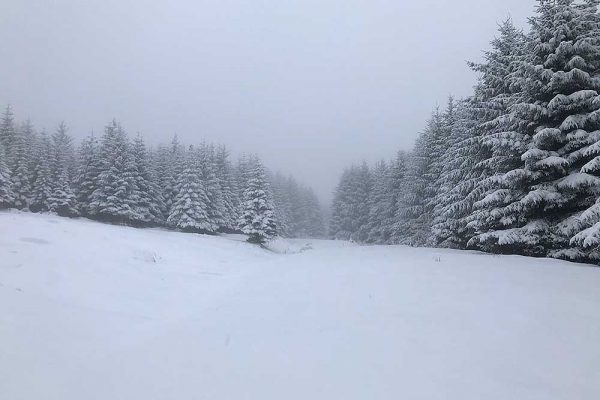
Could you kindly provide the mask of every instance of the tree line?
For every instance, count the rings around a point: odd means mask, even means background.
[[[410,153],[400,152],[394,160],[371,167],[365,164],[348,168],[341,177],[334,196],[330,226],[330,237],[368,243],[406,244],[416,246],[435,246],[547,257],[598,263],[600,255],[600,20],[597,0],[539,0],[526,32],[515,27],[509,19],[500,25],[498,33],[481,63],[468,64],[479,75],[471,96],[457,101],[451,98],[444,110],[435,109]]]
[[[293,178],[269,173],[256,155],[242,155],[235,165],[231,162],[229,152],[224,146],[207,143],[185,146],[175,136],[170,144],[148,148],[140,134],[131,139],[116,119],[108,123],[100,139],[92,134],[83,140],[77,150],[65,123],[60,123],[54,133],[36,132],[31,122],[16,123],[11,106],[7,106],[0,122],[0,208],[14,208],[35,212],[49,212],[71,217],[82,216],[101,221],[141,227],[160,226],[196,233],[239,232],[249,234],[249,242],[262,243],[277,235],[288,237],[310,236],[319,237],[324,235],[324,226],[320,203],[311,189],[298,184]]]

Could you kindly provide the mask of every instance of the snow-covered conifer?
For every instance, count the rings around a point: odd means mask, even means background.
[[[193,146],[186,152],[183,172],[178,175],[176,192],[177,194],[171,207],[167,222],[171,226],[185,231],[205,233],[210,233],[215,232],[218,227],[210,220],[207,210],[209,200],[201,176],[201,170],[199,158]]]
[[[97,186],[91,196],[91,201],[89,207],[89,215],[95,218],[112,222],[127,223],[135,219],[134,213],[131,202],[131,194],[134,190],[135,181],[131,173],[130,163],[131,156],[127,136],[119,124],[114,120],[106,126],[99,152],[100,171],[97,181]]]
[[[9,167],[11,171],[12,189],[15,195],[15,206],[20,209],[28,209],[31,193],[31,181],[32,177],[30,169],[31,161],[31,153],[32,133],[28,128],[28,124],[16,130],[11,140],[9,149],[10,157],[8,157]]]
[[[48,207],[50,211],[55,212],[60,215],[69,216],[77,215],[76,206],[76,197],[71,186],[71,173],[74,159],[72,139],[67,133],[67,128],[65,123],[61,122],[52,137],[50,169],[51,173],[52,194],[48,201]]]
[[[52,196],[53,188],[53,182],[50,163],[52,151],[52,145],[50,139],[46,133],[42,132],[35,142],[33,153],[33,166],[32,170],[33,174],[30,210],[34,212],[45,211],[51,210],[49,201]]]
[[[277,231],[270,190],[265,171],[258,157],[253,157],[248,160],[246,167],[246,185],[244,188],[242,200],[242,213],[240,219],[240,226],[242,231],[249,236],[248,241],[252,243],[262,244],[271,239],[275,236]]]
[[[0,140],[0,209],[8,208],[13,206],[15,201],[15,196],[12,190],[12,184],[10,176],[10,172],[6,163],[6,156],[3,143]]]
[[[98,187],[98,180],[102,168],[99,151],[100,151],[98,141],[93,133],[83,140],[79,149],[78,156],[78,163],[76,177],[74,183],[76,190],[76,196],[78,208],[81,214],[85,215],[89,215],[90,211],[90,205],[92,201],[92,196],[94,192]]]
[[[386,241],[384,232],[385,226],[386,212],[389,205],[389,195],[388,188],[389,168],[385,161],[381,161],[376,164],[372,174],[373,182],[372,194],[369,198],[369,217],[367,225],[368,233],[366,240],[369,243],[382,243]]]
[[[135,183],[133,192],[132,205],[136,221],[141,224],[160,225],[163,221],[163,217],[164,204],[161,191],[154,181],[149,164],[148,153],[142,137],[138,133],[131,147],[131,165],[133,177]]]
[[[206,204],[206,210],[210,222],[212,226],[211,233],[219,229],[224,227],[225,223],[225,213],[226,211],[222,196],[221,182],[216,172],[215,153],[214,146],[203,143],[197,150],[198,163],[199,163],[201,178],[206,194],[208,200]]]
[[[11,150],[15,140],[16,133],[14,119],[14,113],[10,104],[5,107],[0,123],[0,142],[2,142],[7,157],[5,162],[10,169],[12,166],[12,158],[10,148]]]
[[[238,213],[240,200],[238,196],[237,183],[235,179],[233,168],[228,158],[229,154],[227,150],[224,146],[219,146],[216,151],[215,156],[215,163],[216,173],[221,189],[221,197],[223,209],[222,213],[223,219],[221,230],[228,232],[232,232],[237,229]]]

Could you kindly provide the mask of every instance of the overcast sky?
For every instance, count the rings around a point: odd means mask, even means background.
[[[398,149],[409,149],[433,107],[444,104],[450,92],[458,97],[468,95],[476,77],[466,66],[466,60],[478,60],[495,34],[498,23],[510,15],[518,26],[526,26],[526,18],[532,14],[535,0],[179,0],[161,1],[107,0],[97,1],[57,0],[0,0],[0,104],[12,103],[19,119],[31,118],[37,127],[51,131],[64,118],[74,136],[81,137],[93,130],[98,133],[115,116],[130,134],[141,132],[151,143],[168,142],[175,131],[186,144],[204,139],[228,145],[234,152],[257,152],[271,169],[293,174],[299,180],[314,187],[324,202],[329,200],[342,168],[353,162],[392,157]]]

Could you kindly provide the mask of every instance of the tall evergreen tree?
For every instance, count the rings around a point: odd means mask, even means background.
[[[52,193],[48,201],[48,207],[50,211],[55,212],[60,215],[72,216],[77,214],[76,207],[76,197],[71,186],[71,172],[74,158],[72,141],[71,137],[67,134],[67,128],[65,123],[61,122],[56,131],[52,136],[51,156],[50,167],[51,173]]]
[[[15,141],[16,133],[14,119],[14,114],[10,104],[6,106],[0,121],[0,141],[3,145],[6,156],[6,160],[5,162],[9,168],[13,167],[11,151]]]
[[[13,206],[15,201],[15,196],[12,190],[12,184],[10,176],[10,172],[6,163],[6,156],[3,143],[0,140],[0,209],[5,209]]]
[[[161,191],[154,181],[151,173],[151,169],[149,165],[148,153],[142,137],[138,134],[135,139],[131,148],[131,166],[135,183],[134,187],[133,210],[136,221],[141,224],[148,225],[160,225],[163,221],[163,217],[164,204]]]
[[[358,242],[363,242],[367,240],[369,231],[368,221],[370,208],[369,207],[372,188],[372,180],[371,171],[364,161],[361,166],[354,166],[345,171],[342,177],[334,195],[330,228],[330,236],[334,239],[352,240]]]
[[[469,195],[480,178],[480,172],[476,167],[477,163],[481,160],[477,134],[475,129],[477,122],[473,108],[473,102],[471,98],[457,104],[452,118],[445,118],[446,127],[450,132],[446,150],[442,157],[442,170],[436,183],[437,193],[434,199],[432,233],[433,243],[443,246],[457,248],[464,248],[471,237],[469,229],[467,228],[474,201]]]
[[[219,146],[216,151],[215,158],[215,164],[217,179],[219,180],[221,191],[221,198],[223,210],[222,212],[223,220],[221,229],[227,232],[231,232],[235,231],[237,227],[238,213],[240,200],[237,193],[236,181],[231,163],[228,158],[229,154],[227,150],[224,146]]]
[[[106,126],[99,153],[100,171],[97,181],[97,186],[91,196],[89,211],[90,216],[102,220],[119,223],[126,223],[136,220],[131,202],[131,195],[135,188],[135,181],[131,171],[131,156],[127,136],[119,124],[114,120]]]
[[[277,227],[277,235],[283,237],[293,237],[292,226],[292,219],[291,200],[287,186],[288,180],[278,172],[270,180],[270,184],[273,194],[274,210]]]
[[[29,124],[15,130],[14,135],[11,140],[8,150],[11,156],[7,157],[9,164],[9,169],[11,170],[12,190],[15,195],[15,206],[20,209],[27,209],[29,206],[29,202],[31,194],[31,175],[30,171],[31,159],[31,153],[32,133],[29,129]]]
[[[485,241],[495,243],[504,251],[541,256],[545,255],[573,259],[585,257],[581,249],[567,249],[570,237],[581,228],[580,213],[593,205],[600,187],[596,171],[587,164],[597,156],[593,146],[598,140],[598,71],[600,56],[597,44],[600,37],[596,2],[577,3],[569,0],[540,1],[536,16],[531,19],[532,30],[527,50],[528,56],[520,75],[523,98],[511,108],[517,116],[528,123],[520,130],[529,140],[528,148],[521,156],[522,164],[508,173],[521,189],[518,196],[513,196],[510,203],[503,211],[504,228],[481,236]]]
[[[443,116],[436,110],[432,115],[424,132],[418,137],[411,155],[407,176],[406,192],[402,197],[397,213],[397,222],[394,235],[396,242],[416,246],[424,245],[429,242],[433,216],[434,201],[437,191],[436,182],[440,176],[442,168],[441,157],[447,144],[447,130],[444,125]]]
[[[248,162],[247,179],[243,194],[242,213],[240,220],[241,231],[248,235],[248,241],[252,243],[262,244],[271,239],[275,236],[277,231],[270,190],[265,171],[258,157],[252,157]]]
[[[48,200],[50,211],[54,212],[62,216],[76,216],[78,213],[75,207],[76,201],[76,197],[71,188],[67,169],[63,169],[54,180],[52,194]]]
[[[369,199],[369,217],[367,225],[368,233],[366,240],[369,243],[381,243],[385,242],[385,230],[386,226],[385,221],[387,216],[386,212],[389,206],[389,169],[385,161],[379,161],[376,165],[373,171],[373,184],[372,193]]]
[[[306,223],[305,235],[306,237],[317,238],[321,238],[325,236],[325,231],[324,220],[320,202],[319,202],[318,198],[311,188],[306,188],[305,191],[307,212],[305,218]]]
[[[523,101],[522,80],[518,77],[525,62],[526,39],[522,32],[514,27],[510,19],[500,25],[498,37],[491,42],[492,49],[485,53],[485,61],[480,64],[471,64],[472,68],[481,74],[472,98],[473,109],[477,123],[473,131],[478,140],[474,141],[472,152],[478,159],[473,171],[473,187],[466,197],[473,208],[470,216],[466,217],[467,234],[470,238],[466,246],[482,248],[482,250],[496,252],[500,251],[498,241],[493,239],[495,233],[515,223],[508,206],[522,195],[524,186],[521,174],[513,172],[521,166],[520,156],[527,148],[530,138],[523,132],[528,122],[520,118],[513,108],[516,103]]]
[[[193,232],[208,233],[215,232],[218,226],[211,221],[207,211],[208,207],[209,199],[201,177],[201,170],[200,161],[196,152],[192,146],[185,156],[185,162],[183,172],[178,177],[176,192],[177,194],[172,205],[167,221],[169,225],[185,231]]]
[[[180,143],[177,135],[174,135],[168,153],[164,171],[161,179],[163,182],[163,196],[165,204],[165,208],[169,214],[177,196],[179,178],[183,172],[186,162],[186,156],[183,147]]]
[[[50,139],[46,133],[42,132],[36,141],[33,153],[33,177],[31,185],[32,189],[30,210],[34,212],[45,211],[50,211],[50,200],[53,190],[53,182],[50,163],[52,151],[52,145]]]
[[[213,146],[203,143],[198,149],[197,154],[202,182],[205,189],[208,200],[206,206],[206,211],[213,227],[212,231],[216,231],[225,226],[225,217],[224,213],[226,212],[222,196],[221,182],[216,173],[215,152]]]
[[[397,219],[403,196],[407,188],[407,173],[409,158],[409,154],[403,151],[399,151],[388,169],[387,192],[387,206],[384,211],[382,234],[383,243],[394,244],[398,239],[395,229],[399,222]]]
[[[83,140],[79,149],[78,156],[78,164],[76,176],[74,184],[76,188],[76,198],[79,211],[82,215],[90,216],[90,205],[92,201],[94,191],[98,188],[99,181],[98,180],[101,172],[102,166],[99,152],[100,150],[97,138],[92,134]]]

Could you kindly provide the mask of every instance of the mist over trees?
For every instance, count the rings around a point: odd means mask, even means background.
[[[330,237],[368,243],[396,243],[417,246],[436,246],[550,257],[598,263],[600,259],[600,19],[598,13],[598,1],[540,0],[527,33],[515,28],[509,19],[502,23],[482,62],[468,64],[479,76],[471,96],[458,100],[451,98],[444,109],[434,111],[410,153],[399,155],[397,159],[370,167],[365,164],[348,168],[341,176],[332,205]]]
[[[141,134],[131,138],[116,120],[109,122],[100,138],[90,134],[77,147],[69,133],[67,125],[62,121],[53,133],[37,132],[30,121],[16,123],[11,106],[7,106],[0,121],[0,208],[14,208],[35,212],[50,212],[69,217],[82,216],[101,221],[140,227],[161,226],[184,231],[211,234],[220,232],[248,234],[252,242],[262,243],[278,235],[286,237],[321,237],[325,235],[321,206],[311,189],[300,185],[293,178],[270,173],[265,169],[257,156],[242,156],[234,166],[226,147],[209,143],[183,146],[175,136],[168,145],[163,144],[148,149]]]

